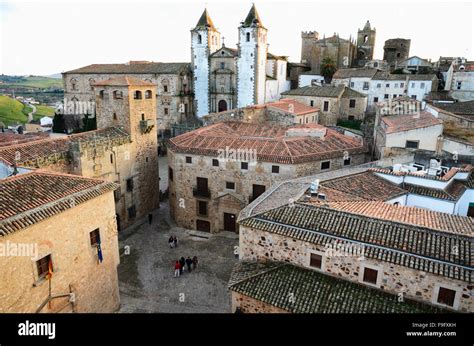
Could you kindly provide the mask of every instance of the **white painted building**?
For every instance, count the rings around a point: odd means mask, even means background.
[[[458,61],[454,61],[451,65],[446,74],[445,90],[450,91],[452,97],[460,101],[469,101],[474,100],[474,61],[465,61],[463,58]]]

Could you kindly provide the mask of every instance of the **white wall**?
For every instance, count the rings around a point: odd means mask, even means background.
[[[458,201],[456,205],[456,209],[455,214],[463,216],[467,216],[468,206],[469,208],[469,203],[474,203],[474,189],[469,189],[465,191],[465,192]]]
[[[206,30],[200,30],[198,31],[193,31],[191,41],[192,67],[194,74],[194,79],[193,84],[195,97],[194,95],[196,109],[196,115],[199,117],[209,114],[209,65],[208,52],[209,54],[208,45],[208,34]],[[198,35],[201,35],[201,43],[198,42]]]
[[[419,128],[408,131],[405,131],[393,133],[387,133],[385,147],[394,147],[405,148],[407,140],[414,141],[419,141],[419,145],[418,149],[425,150],[436,151],[437,140],[438,136],[442,134],[443,127],[441,123],[438,125],[423,128]]]
[[[422,101],[425,96],[430,92],[431,92],[432,86],[432,82],[431,80],[419,81],[421,80],[417,80],[415,81],[409,81],[407,94],[411,97],[415,94],[417,101]]]
[[[454,212],[455,203],[449,201],[423,196],[413,194],[409,194],[407,198],[406,206],[414,206],[423,208],[435,211],[451,214],[455,213]]]
[[[315,80],[319,83],[322,84],[320,83],[324,82],[324,77],[320,75],[300,75],[299,78],[298,83],[298,87],[300,88],[306,86],[310,86],[312,85],[312,81]]]
[[[443,141],[443,151],[445,151],[451,153],[455,153],[455,152],[459,155],[463,155],[474,156],[474,145],[466,143],[467,142],[460,142],[446,138],[444,138]]]

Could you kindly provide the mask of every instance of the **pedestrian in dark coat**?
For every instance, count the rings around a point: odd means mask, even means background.
[[[169,240],[168,240],[170,248],[173,248],[174,245],[173,236],[170,236]]]
[[[192,259],[188,256],[187,260],[186,258],[186,263],[188,270],[188,272],[191,272],[191,266],[193,263]]]
[[[148,219],[150,226],[152,223],[152,221],[153,215],[154,214],[150,213],[148,215]]]
[[[181,275],[183,273],[184,267],[186,263],[185,258],[183,257],[181,257],[179,261],[181,266],[180,271]]]
[[[173,239],[174,247],[177,247],[178,245],[178,241],[176,236],[173,236]]]
[[[198,264],[198,260],[197,256],[194,256],[192,260],[193,264],[193,268],[194,270],[196,269]]]

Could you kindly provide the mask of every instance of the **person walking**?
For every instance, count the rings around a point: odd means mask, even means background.
[[[194,271],[196,269],[198,264],[198,260],[197,256],[194,256],[192,260],[193,266]]]
[[[148,219],[150,226],[152,223],[152,221],[153,215],[154,214],[150,213],[148,215]]]
[[[173,236],[173,239],[174,247],[177,247],[178,245],[178,241],[176,236]]]
[[[168,241],[170,248],[173,248],[174,247],[174,243],[173,236],[170,236],[169,240]]]
[[[186,258],[186,263],[188,270],[188,272],[191,272],[191,266],[193,263],[192,259],[188,256],[187,260]]]
[[[179,261],[176,261],[175,264],[175,270],[174,277],[179,277],[181,272],[181,266]]]
[[[183,257],[181,257],[179,261],[181,266],[180,271],[181,274],[183,274],[184,267],[186,263],[185,258]]]

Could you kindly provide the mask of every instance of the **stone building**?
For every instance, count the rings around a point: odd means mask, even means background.
[[[192,92],[193,88],[192,72],[188,63],[167,63],[135,61],[124,64],[95,64],[62,73],[64,88],[64,114],[83,114],[88,111],[95,111],[95,103],[94,84],[108,79],[128,76],[155,84],[153,92],[156,103],[157,128],[160,134],[169,135],[171,125],[175,123],[185,123],[193,120],[194,113]]]
[[[371,28],[370,22],[368,20],[361,31],[361,29],[358,30],[357,39],[357,56],[354,62],[355,66],[363,67],[373,59],[374,50],[375,46],[376,30],[375,28]]]
[[[309,86],[291,90],[282,94],[283,97],[295,100],[306,105],[320,109],[319,123],[326,126],[332,125],[336,125],[338,120],[363,120],[367,106],[367,96],[343,85],[334,86],[330,85],[322,86]]]
[[[94,84],[97,112],[97,130],[77,134],[34,140],[19,144],[12,142],[0,148],[0,172],[3,177],[33,170],[39,168],[57,172],[70,173],[85,177],[98,178],[117,183],[121,186],[115,191],[116,211],[119,229],[127,226],[159,206],[158,168],[156,116],[156,101],[154,95],[154,84],[129,77],[119,77]]]
[[[0,203],[2,211],[0,215],[0,307],[0,313],[51,313],[66,312],[93,313],[112,313],[119,309],[120,302],[117,269],[119,262],[119,255],[113,191],[117,188],[117,184],[100,180],[43,171],[35,171],[0,180]],[[50,260],[52,273],[50,284],[47,278]]]
[[[204,11],[197,24],[191,31],[191,64],[193,69],[195,102],[196,114],[200,117],[212,113],[225,111],[229,109],[268,102],[278,100],[281,92],[290,89],[290,83],[287,79],[287,58],[268,53],[267,30],[263,25],[255,6],[253,5],[247,16],[238,29],[239,37],[237,49],[226,47],[221,41],[221,35],[215,26],[207,11]]]
[[[292,125],[284,125],[273,123],[222,121],[170,139],[168,153],[170,194],[169,201],[171,215],[180,226],[215,233],[224,230],[234,232],[239,231],[235,221],[241,209],[257,198],[274,184],[291,178],[363,163],[367,149],[361,141],[316,124]]]
[[[411,39],[394,38],[396,39],[389,39],[385,41],[384,47],[384,51],[383,60],[387,61],[388,64],[394,69],[397,63],[398,62],[408,58],[410,49]]]
[[[234,312],[311,312],[366,313],[439,312],[449,310],[469,313],[474,311],[474,300],[472,296],[472,261],[471,250],[474,234],[474,219],[405,205],[410,193],[391,179],[380,176],[379,171],[360,167],[351,168],[288,181],[274,187],[240,213],[238,222],[240,230],[239,247],[240,263],[236,266],[229,282]],[[461,173],[459,184],[472,187],[472,168],[455,169],[455,174]]]

